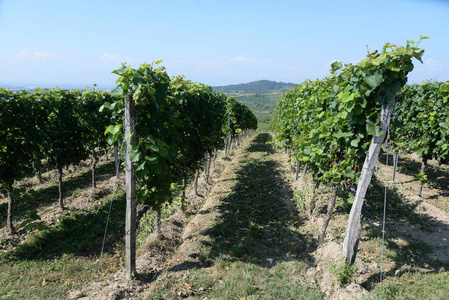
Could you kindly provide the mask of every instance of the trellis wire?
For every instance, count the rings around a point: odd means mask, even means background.
[[[383,276],[383,263],[384,259],[385,237],[386,215],[387,198],[388,176],[387,172],[387,168],[389,164],[389,152],[391,144],[391,140],[390,131],[391,121],[387,128],[386,147],[387,151],[386,152],[386,161],[384,171],[385,178],[384,191],[384,200],[382,226],[382,232],[381,249],[380,272],[380,283],[382,286]],[[393,105],[392,114],[392,121],[394,121],[394,117],[396,101]],[[381,287],[380,298],[381,300],[383,295],[383,290]]]

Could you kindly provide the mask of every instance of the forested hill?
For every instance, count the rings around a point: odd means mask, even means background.
[[[223,86],[217,86],[212,89],[219,91],[226,93],[253,92],[263,91],[276,90],[286,90],[295,88],[295,83],[289,83],[272,81],[268,80],[261,80],[248,83],[238,84]]]
[[[268,80],[261,80],[248,83],[213,87],[214,90],[220,91],[228,94],[228,96],[233,96],[247,105],[255,114],[258,120],[258,125],[261,130],[268,130],[270,115],[275,105],[285,92],[295,88],[296,84],[272,81]]]

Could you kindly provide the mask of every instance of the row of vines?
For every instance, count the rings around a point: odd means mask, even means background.
[[[257,128],[257,120],[252,112],[241,102],[222,93],[213,91],[211,87],[186,80],[181,76],[170,78],[162,67],[154,69],[152,65],[143,65],[136,70],[124,65],[121,69],[113,71],[120,76],[117,88],[110,92],[86,90],[38,89],[32,92],[0,89],[0,189],[8,198],[7,226],[10,233],[16,232],[13,225],[14,191],[14,183],[29,175],[40,174],[40,170],[54,168],[58,170],[60,189],[59,205],[64,209],[62,184],[63,169],[67,166],[79,164],[82,160],[91,159],[92,164],[93,186],[95,187],[95,166],[98,161],[99,151],[113,145],[119,150],[128,137],[123,134],[123,123],[124,95],[131,94],[136,102],[137,115],[134,121],[137,129],[135,141],[129,149],[138,180],[139,201],[157,209],[165,202],[173,198],[173,184],[187,179],[189,175],[200,169],[205,156],[212,157],[214,150],[237,139],[245,130]]]
[[[400,100],[396,107],[395,118],[397,126],[393,127],[392,134],[392,143],[396,153],[416,153],[421,157],[422,161],[420,173],[417,176],[421,182],[420,195],[422,191],[423,186],[427,179],[426,173],[427,163],[429,159],[437,159],[439,166],[446,164],[449,160],[449,82],[425,82],[420,84],[406,85],[397,96]]]
[[[123,121],[125,102],[125,97],[131,97],[135,103],[135,118],[127,122],[134,123],[135,131],[128,149],[131,161],[134,165],[137,183],[138,201],[149,206],[157,211],[163,203],[173,200],[172,184],[182,181],[184,186],[189,175],[200,169],[204,157],[212,157],[215,149],[229,146],[230,140],[236,140],[243,131],[257,128],[257,119],[251,110],[241,102],[232,97],[227,98],[225,94],[215,91],[209,86],[187,80],[182,76],[175,77],[170,80],[164,68],[143,63],[137,70],[125,65],[112,73],[119,75],[118,85],[111,93],[118,98],[114,103],[105,103],[103,108],[109,108],[115,116],[119,116],[113,124],[109,125],[106,131],[113,141],[130,140],[131,136],[124,136]]]
[[[38,89],[33,92],[21,91],[16,92],[0,89],[0,186],[1,192],[8,195],[8,203],[7,226],[10,232],[14,232],[13,220],[14,194],[14,182],[35,172],[41,182],[40,171],[52,167],[58,169],[59,193],[59,204],[64,210],[62,180],[64,168],[70,165],[77,165],[83,160],[91,158],[92,162],[93,183],[95,187],[95,167],[98,161],[98,151],[108,145],[103,131],[111,115],[98,113],[100,106],[106,101],[111,101],[112,96],[106,92],[83,90],[72,91],[60,89],[43,90]]]
[[[276,134],[276,138],[291,154],[293,160],[305,166],[312,175],[317,187],[322,183],[331,186],[331,195],[329,199],[327,215],[320,236],[322,241],[335,205],[335,200],[338,189],[349,190],[357,185],[357,190],[348,223],[344,245],[344,256],[348,263],[353,263],[356,255],[363,215],[364,198],[367,186],[360,185],[361,178],[364,173],[368,178],[368,185],[373,172],[374,165],[366,163],[378,154],[387,132],[394,103],[405,98],[396,96],[407,82],[407,74],[413,70],[413,59],[421,60],[424,51],[418,47],[419,42],[408,41],[405,48],[387,43],[381,52],[373,51],[358,63],[344,65],[338,61],[332,64],[331,75],[321,80],[312,81],[307,80],[283,96],[278,103],[272,115],[271,128]],[[354,226],[358,227],[359,233],[352,234]],[[402,135],[408,130],[404,127]],[[414,124],[419,127],[417,119]]]

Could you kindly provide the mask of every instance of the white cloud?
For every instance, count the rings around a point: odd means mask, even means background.
[[[24,49],[21,51],[13,53],[13,56],[16,57],[23,58],[28,56],[29,54],[27,49]]]
[[[202,68],[215,67],[219,66],[221,64],[218,62],[216,62],[208,60],[199,60],[198,63],[198,67]]]
[[[22,59],[38,59],[40,60],[53,59],[63,60],[68,59],[67,58],[56,53],[51,52],[39,51],[32,51],[32,52],[26,49],[24,49],[21,51],[13,53],[13,57],[15,58]]]
[[[439,71],[444,70],[445,67],[444,64],[437,60],[433,58],[427,58],[429,59],[425,60],[421,68],[418,69],[422,69],[424,71],[428,71],[435,72]]]
[[[240,56],[236,56],[238,57],[230,58],[229,61],[232,62],[243,62],[260,63],[266,63],[270,62],[270,60],[264,59],[259,59],[247,58]]]
[[[55,53],[49,52],[33,51],[33,54],[32,54],[34,58],[47,59],[66,59],[66,58],[60,55]]]
[[[107,64],[125,63],[129,63],[138,61],[142,61],[142,59],[140,58],[126,56],[122,56],[115,54],[105,53],[100,57],[100,61],[101,61]]]

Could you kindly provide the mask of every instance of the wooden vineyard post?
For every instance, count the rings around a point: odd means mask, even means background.
[[[12,195],[12,187],[8,194],[7,193],[8,198],[8,202],[7,221],[7,227],[10,235],[14,234],[15,230],[14,226],[13,225],[13,211],[14,203]]]
[[[58,177],[59,195],[59,204],[62,210],[64,210],[63,193],[63,166],[58,164],[57,167],[58,173]]]
[[[129,280],[134,276],[136,269],[135,259],[136,257],[136,183],[135,170],[130,158],[129,148],[134,139],[135,128],[134,119],[134,103],[132,95],[125,95],[125,140],[125,172],[126,176],[125,180],[126,184],[126,217],[125,221],[126,243],[126,276]]]
[[[230,149],[231,140],[231,136],[230,131],[229,131],[227,135],[225,149],[225,156],[227,156],[230,150],[229,147]],[[230,130],[230,129],[231,121],[229,115],[228,117],[227,124],[228,130]]]
[[[208,182],[208,154],[206,151],[204,154],[204,175],[206,183]]]
[[[300,169],[300,164],[299,160],[297,161],[296,162],[296,170],[295,181],[297,181],[299,177]]]
[[[363,212],[362,210],[365,198],[366,192],[371,180],[376,162],[388,129],[394,100],[393,102],[384,102],[382,106],[381,115],[381,122],[380,126],[383,133],[381,136],[373,137],[368,153],[365,160],[359,181],[354,201],[349,215],[344,242],[343,243],[343,257],[345,258],[346,262],[352,265],[355,261],[356,258],[358,245],[362,228],[363,216]]]
[[[117,146],[115,142],[114,144],[114,154],[115,166],[115,170],[116,178],[118,181],[119,177],[120,165],[119,159],[119,156]]]

